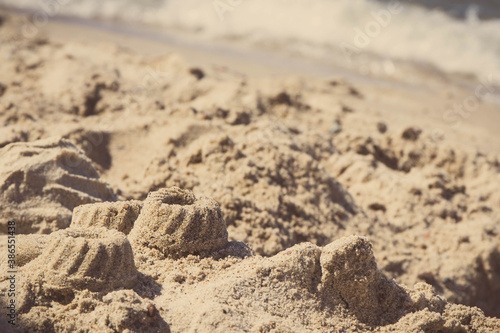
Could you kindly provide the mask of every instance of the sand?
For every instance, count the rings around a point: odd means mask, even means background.
[[[8,220],[16,220],[17,268],[16,297],[18,317],[15,328],[1,319],[0,329],[33,332],[216,332],[239,331],[266,332],[360,332],[364,331],[447,332],[491,332],[500,331],[500,162],[498,154],[498,134],[477,125],[493,107],[485,102],[476,116],[453,127],[441,117],[451,96],[466,97],[458,87],[446,88],[437,78],[429,79],[431,89],[410,91],[400,88],[376,87],[339,78],[325,79],[299,76],[275,77],[254,76],[207,64],[191,65],[176,53],[148,56],[114,44],[56,41],[42,34],[31,40],[20,37],[21,17],[2,13],[0,84],[0,227],[1,301],[4,308],[10,283],[6,272]]]

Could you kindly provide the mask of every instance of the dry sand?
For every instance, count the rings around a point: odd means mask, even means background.
[[[442,79],[429,79],[429,89],[417,90],[356,84],[340,78],[327,80],[309,77],[265,77],[246,75],[218,66],[193,67],[176,54],[145,56],[116,45],[49,40],[42,34],[31,40],[20,37],[21,18],[1,13],[0,46],[0,205],[1,293],[10,288],[6,272],[7,220],[17,221],[17,266],[16,302],[18,314],[16,330],[32,332],[217,332],[240,331],[265,332],[389,332],[500,332],[500,184],[499,135],[493,131],[498,109],[482,102],[475,115],[453,127],[441,117],[451,102],[468,97],[464,91]],[[13,329],[1,318],[0,331]],[[9,298],[2,294],[2,310]]]

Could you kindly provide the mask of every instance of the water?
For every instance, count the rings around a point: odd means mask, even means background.
[[[451,16],[461,19],[467,19],[468,16],[472,14],[477,15],[478,18],[482,20],[496,19],[500,18],[500,1],[496,0],[476,0],[474,1],[466,0],[408,0],[406,2],[424,6],[429,9],[442,11]],[[387,3],[393,0],[377,0],[383,3]]]
[[[461,0],[408,0],[404,1],[374,0],[149,0],[142,1],[122,0],[15,0],[0,0],[0,4],[34,10],[38,16],[72,15],[78,17],[136,23],[170,30],[180,30],[194,34],[205,40],[226,40],[311,58],[332,61],[365,74],[397,75],[402,63],[415,63],[430,69],[480,78],[486,78],[500,83],[500,1],[486,0],[475,1]]]

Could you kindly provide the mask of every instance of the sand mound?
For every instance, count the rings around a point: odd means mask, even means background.
[[[227,243],[227,233],[226,226],[217,201],[204,197],[196,197],[192,192],[173,187],[153,192],[148,195],[140,214],[129,236],[132,243],[158,250],[163,254],[169,256],[177,256],[192,253],[197,253],[219,249]]]
[[[71,214],[74,207],[82,204],[103,201],[115,200],[115,195],[109,186],[99,180],[99,176],[89,160],[73,144],[68,141],[56,138],[52,138],[29,143],[14,143],[6,146],[0,150],[0,217],[1,233],[5,233],[7,220],[16,220],[17,233],[49,233],[56,230],[68,227],[71,220]]]
[[[410,286],[424,280],[451,301],[479,306],[490,315],[500,315],[500,298],[500,268],[498,264],[500,237],[500,213],[496,207],[500,207],[500,198],[495,184],[500,184],[500,164],[497,156],[469,151],[438,142],[426,132],[413,127],[393,130],[389,129],[386,133],[366,133],[363,126],[352,126],[351,130],[337,134],[333,140],[340,153],[329,157],[326,167],[350,192],[369,217],[378,222],[377,232],[380,240],[396,237],[396,242],[387,242],[374,239],[375,247],[380,253],[380,264],[386,274]],[[352,117],[352,122],[360,122],[357,118]]]
[[[184,272],[185,279],[176,279],[177,284],[169,287],[169,291],[158,297],[157,301],[170,306],[166,315],[172,331],[233,331],[246,330],[258,332],[278,331],[286,332],[339,331],[353,332],[364,331],[390,332],[395,331],[420,331],[445,332],[472,331],[478,327],[493,331],[499,328],[500,322],[485,317],[480,310],[450,304],[434,294],[430,286],[423,284],[416,285],[414,289],[409,289],[384,278],[377,268],[369,242],[364,238],[352,236],[334,242],[323,249],[309,243],[297,245],[270,258],[254,257],[233,263],[223,270],[207,260],[182,259],[160,274],[176,275],[171,271]],[[200,268],[206,276],[200,280],[199,275]],[[189,310],[193,318],[181,315]],[[215,271],[207,270],[210,264]]]

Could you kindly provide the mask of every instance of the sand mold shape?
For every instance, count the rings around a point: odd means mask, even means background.
[[[47,233],[68,227],[70,223],[73,208],[81,204],[117,200],[110,186],[99,180],[99,175],[88,158],[70,142],[59,138],[50,138],[29,143],[14,143],[6,146],[0,150],[0,221],[2,233],[7,229],[5,225],[8,220],[16,220],[16,233]]]
[[[214,200],[200,196],[196,196],[191,192],[176,187],[172,187],[149,193],[140,214],[129,236],[133,243],[155,249],[168,256],[176,256],[199,253],[206,251],[210,251],[222,248],[228,242],[228,235],[225,223],[218,203]]]
[[[127,234],[131,231],[143,205],[142,201],[132,200],[131,201],[117,202],[112,202],[89,204],[76,207],[73,211],[71,227],[104,227],[108,229],[113,229]]]
[[[198,254],[219,249],[225,246],[228,241],[228,235],[225,222],[222,215],[219,204],[214,200],[201,196],[195,196],[193,192],[175,187],[170,187],[149,193],[147,199],[143,202],[135,200],[121,202],[89,204],[75,207],[71,227],[92,227],[97,226],[116,230],[127,234],[133,244],[157,250],[164,255],[177,257],[189,254]]]
[[[61,303],[72,301],[75,291],[81,290],[98,291],[112,290],[118,288],[131,288],[135,284],[137,276],[132,249],[129,242],[124,234],[117,231],[94,227],[96,228],[70,228],[54,232],[47,241],[42,252],[38,257],[22,267],[23,277],[21,309],[26,309],[36,305],[39,302],[55,300]]]

